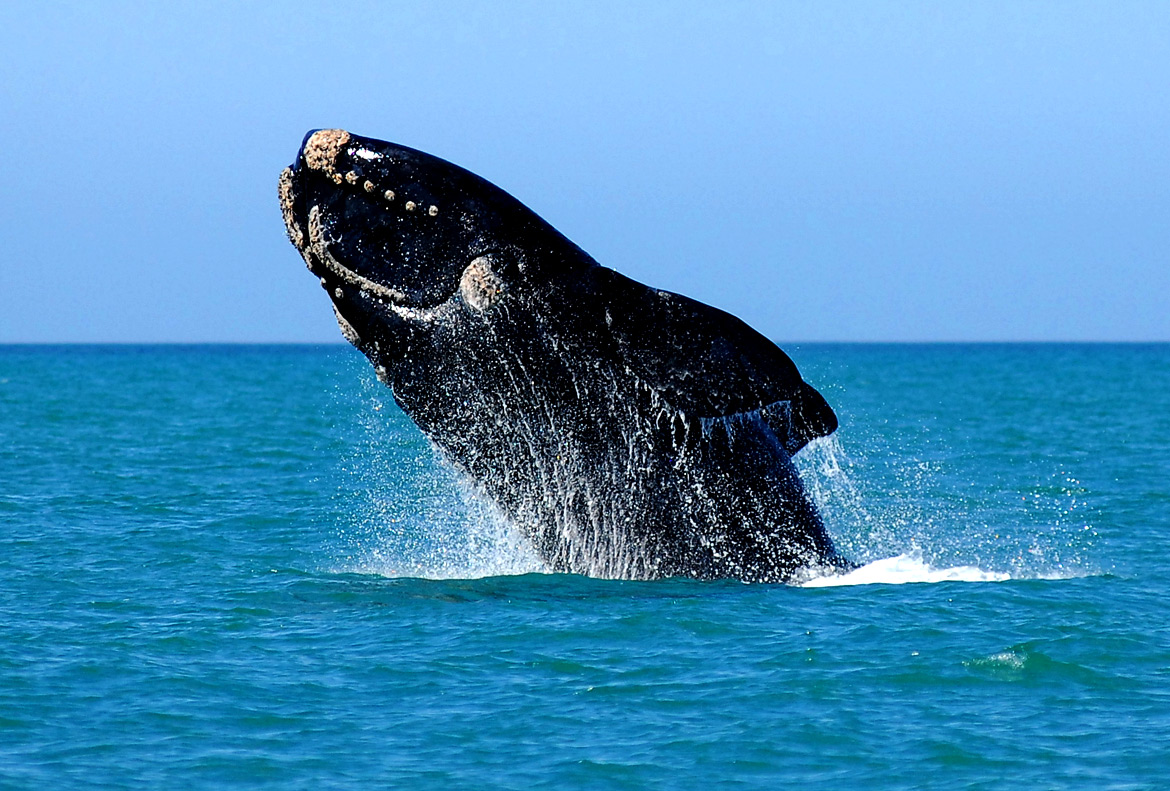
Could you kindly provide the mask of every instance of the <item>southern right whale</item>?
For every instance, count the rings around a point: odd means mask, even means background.
[[[777,346],[732,315],[683,296],[647,287],[599,264],[516,199],[463,168],[416,150],[334,129],[308,134],[294,164],[280,175],[279,197],[289,237],[329,296],[344,337],[366,355],[398,403],[432,441],[525,535],[553,570],[616,578],[693,577],[782,582],[851,565],[839,556],[790,458],[812,439],[833,433],[838,423],[832,409]]]

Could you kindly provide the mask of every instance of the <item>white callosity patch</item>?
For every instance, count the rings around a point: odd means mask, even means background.
[[[383,188],[354,169],[343,173],[338,170],[338,161],[347,144],[354,139],[345,130],[332,129],[316,131],[306,142],[303,151],[304,160],[309,169],[322,172],[338,186],[359,186],[366,193],[379,193],[388,202],[394,202],[398,194],[394,188]],[[286,223],[290,229],[290,238],[298,248],[303,246],[303,231],[295,235],[291,225],[292,189],[292,173],[281,175],[281,205],[286,211]],[[364,148],[357,148],[350,152],[353,158],[374,161],[382,159],[382,155]],[[408,200],[402,205],[406,211],[413,212],[420,208],[415,200]],[[424,213],[433,218],[439,214],[439,206],[431,204]]]
[[[490,258],[482,256],[473,260],[464,271],[460,281],[460,292],[465,303],[477,311],[484,311],[496,303],[506,291],[506,284],[492,269]]]
[[[304,231],[296,221],[294,210],[293,174],[291,168],[285,168],[280,175],[278,185],[279,202],[289,238],[293,245],[299,250],[304,247]]]
[[[356,346],[360,341],[360,336],[351,324],[342,315],[335,304],[333,310],[341,332],[346,341]]]
[[[341,175],[335,173],[336,161],[343,148],[350,140],[349,132],[339,129],[331,129],[316,131],[306,142],[303,149],[305,161],[310,169],[322,171],[328,175]]]

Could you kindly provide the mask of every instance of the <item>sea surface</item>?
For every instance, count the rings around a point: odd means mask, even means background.
[[[856,573],[795,586],[673,580],[634,582],[545,573],[524,543],[441,462],[356,352],[341,346],[0,346],[0,788],[579,789],[843,788],[848,789],[1167,789],[1170,774],[1170,345],[1022,345],[784,345],[806,376],[838,410],[842,428],[802,451],[797,461],[843,552],[865,565]]]

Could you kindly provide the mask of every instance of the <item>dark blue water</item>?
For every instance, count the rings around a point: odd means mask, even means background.
[[[868,566],[827,588],[668,581],[635,583],[546,574],[504,523],[464,493],[354,352],[340,347],[0,347],[0,786],[87,788],[773,788],[793,784],[833,788],[1170,788],[1170,562],[1170,345],[816,346],[788,350],[843,418],[837,436],[801,452],[800,465],[844,551]]]

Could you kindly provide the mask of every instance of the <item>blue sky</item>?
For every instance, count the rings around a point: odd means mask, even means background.
[[[427,150],[478,172],[519,197],[608,267],[730,310],[780,341],[1170,340],[1170,3],[425,3],[50,4],[11,2],[0,5],[0,342],[181,341],[340,341],[327,300],[284,237],[274,185],[308,128],[337,126]]]

